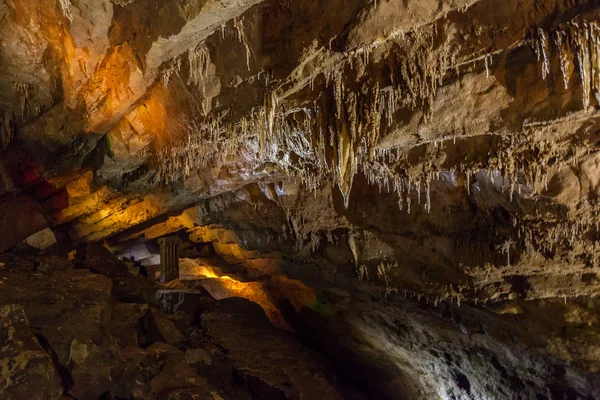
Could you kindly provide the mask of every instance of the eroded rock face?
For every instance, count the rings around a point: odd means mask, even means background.
[[[159,395],[174,399],[237,393],[231,384],[221,393],[200,378],[184,387],[169,386],[181,361],[158,359],[139,348],[164,342],[185,348],[186,332],[214,302],[200,286],[220,299],[240,295],[259,303],[278,327],[335,343],[329,357],[347,359],[365,371],[362,385],[382,396],[416,398],[594,398],[598,367],[596,295],[600,289],[598,207],[599,184],[600,24],[597,1],[590,0],[401,0],[272,1],[268,0],[53,0],[7,1],[0,1],[0,251],[11,251],[19,257],[0,259],[0,305],[22,304],[32,329],[48,343],[60,366],[78,360],[71,368],[78,397]],[[104,247],[130,249],[176,233],[189,246],[203,245],[223,263],[235,266],[229,288],[223,271],[187,269],[188,278],[201,275],[202,281],[168,289],[132,273]],[[110,385],[129,358],[148,366],[141,387]],[[251,375],[263,383],[247,384],[266,396],[313,394],[289,387],[280,376],[264,388],[265,379]],[[331,315],[320,315],[324,281]],[[79,245],[73,263],[47,256],[64,256]],[[328,323],[341,328],[338,332],[317,329]],[[456,320],[456,314],[473,321],[474,327]],[[315,331],[302,326],[316,317]],[[515,361],[522,354],[528,356],[524,367]],[[81,331],[70,323],[83,320]],[[256,336],[273,334],[260,328]],[[82,308],[72,298],[84,299]]]
[[[118,266],[119,260],[109,253],[97,250],[93,258],[88,254],[89,267],[99,273],[87,271],[85,261],[76,268],[65,259],[54,257],[3,255],[0,270],[0,288],[3,296],[0,300],[0,352],[2,356],[2,376],[0,390],[3,399],[58,399],[64,394],[79,399],[120,398],[145,399],[246,399],[255,398],[268,399],[287,393],[287,398],[319,398],[320,394],[338,399],[337,390],[329,380],[333,372],[319,355],[272,326],[259,306],[243,299],[233,299],[222,304],[201,290],[162,288],[156,305],[164,308],[168,314],[148,304],[122,302],[110,289],[124,278],[119,274],[105,275],[106,270],[97,270],[100,264]],[[234,339],[244,333],[245,341]],[[200,326],[201,319],[206,328]]]
[[[93,274],[86,270],[71,270],[46,272],[34,271],[34,262],[6,260],[2,273],[0,304],[19,304],[24,308],[31,327],[47,339],[57,356],[60,364],[67,365],[70,359],[70,350],[74,339],[83,344],[95,343],[100,344],[104,343],[104,329],[110,317],[109,306],[112,282],[104,276]]]
[[[252,391],[261,393],[261,391],[274,392],[269,398],[341,399],[340,395],[330,382],[326,370],[319,366],[318,356],[299,345],[271,326],[263,311],[259,306],[241,298],[232,298],[219,301],[214,308],[204,313],[202,320],[208,336],[217,344],[227,350],[240,374],[247,377]],[[272,343],[278,343],[277,347],[272,346]]]
[[[59,399],[63,391],[60,378],[49,356],[44,351],[31,331],[23,308],[19,305],[5,305],[0,308],[0,354],[2,375],[0,381],[0,397],[7,399]]]

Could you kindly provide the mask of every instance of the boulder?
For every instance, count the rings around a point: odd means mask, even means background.
[[[147,317],[147,328],[149,341],[150,343],[159,342],[163,342],[183,349],[186,338],[173,321],[171,316],[169,316],[156,309],[151,309]]]
[[[0,398],[4,400],[52,400],[61,398],[63,390],[60,377],[54,366],[50,357],[44,351],[30,330],[28,321],[22,305],[0,305]]]
[[[229,298],[216,302],[214,307],[204,312],[202,316],[202,324],[209,338],[227,351],[237,372],[245,379],[253,393],[260,398],[266,397],[271,398],[336,399],[342,398],[330,381],[332,374],[331,369],[317,353],[306,348],[279,330],[273,327],[260,306],[242,298]]]
[[[184,359],[184,352],[174,346],[173,346],[163,342],[155,342],[146,349],[153,354],[154,358],[163,364],[167,358],[171,358]]]
[[[9,268],[5,271],[0,270],[0,305],[13,304],[20,304],[23,308],[32,328],[36,333],[44,336],[57,355],[59,364],[68,365],[72,341],[77,338],[78,343],[92,344],[90,343],[103,344],[106,338],[106,328],[110,316],[111,281],[106,277],[92,273],[86,270],[67,270],[48,273],[37,272],[32,269],[24,269],[26,265],[23,261],[23,266],[15,271]]]
[[[110,388],[113,372],[116,368],[116,352],[114,348],[97,346],[93,344],[79,343],[74,338],[71,348],[70,360],[73,364],[72,373],[74,384],[71,393],[74,397],[80,400],[96,400],[105,392]]]
[[[78,356],[73,358],[73,366],[72,375],[75,382],[71,395],[81,400],[89,399],[96,400],[108,392],[117,398],[130,398],[141,399],[152,398],[150,381],[162,370],[152,351],[132,346],[121,349],[114,343],[110,345],[101,347],[94,345],[89,346],[83,352],[79,351]]]
[[[76,258],[76,265],[81,268],[85,268],[95,273],[104,275],[112,279],[129,275],[128,270],[124,263],[116,257],[106,248],[100,244],[96,243],[81,244],[77,249]]]
[[[185,363],[182,359],[168,358],[165,363],[160,373],[152,379],[151,384],[153,393],[165,395],[170,389],[176,388],[180,388],[183,386],[192,386],[204,389],[208,388],[209,384],[205,379],[197,374],[196,370]]]
[[[161,370],[161,366],[152,351],[138,347],[130,346],[120,350],[122,365],[119,371],[113,378],[114,383],[113,388],[116,393],[125,398],[145,399],[150,398],[151,389],[150,382]]]
[[[44,250],[53,245],[57,243],[57,240],[53,232],[50,228],[46,228],[42,230],[31,235],[26,238],[26,243],[32,247],[40,250]]]
[[[218,393],[216,391],[201,387],[190,385],[190,386],[175,388],[167,388],[157,394],[157,400],[225,400],[225,397],[223,397]]]
[[[121,347],[132,346],[137,346],[141,343],[139,338],[144,334],[141,331],[141,319],[145,316],[148,311],[148,306],[144,304],[128,303],[116,303],[111,306],[111,317],[110,330],[111,334],[117,341]]]
[[[54,271],[63,271],[67,270],[74,269],[74,266],[68,259],[60,257],[56,257],[50,256],[52,257],[38,257],[39,264],[37,268],[38,271],[46,273],[50,273]]]
[[[153,304],[156,302],[156,293],[159,287],[156,283],[140,275],[135,276],[129,273],[127,275],[114,278],[113,281],[113,293],[117,300],[124,302],[134,303]]]
[[[199,365],[204,365],[208,366],[212,364],[212,360],[209,354],[206,350],[199,348],[190,348],[185,351],[184,357],[187,363],[192,366],[195,367]]]
[[[113,280],[113,293],[119,301],[134,303],[153,303],[158,286],[153,282],[145,277],[132,275],[125,264],[115,256],[106,248],[100,244],[96,243],[83,244],[78,247],[75,259],[75,264],[80,268],[85,268],[95,273],[104,275]]]
[[[182,351],[171,345],[161,342],[156,342],[147,348],[147,349],[162,366],[161,372],[151,380],[152,391],[155,395],[157,399],[196,399],[211,399],[211,392],[216,392],[205,378],[201,377],[186,361],[186,357]],[[201,397],[176,397],[186,392],[186,396],[193,394]]]

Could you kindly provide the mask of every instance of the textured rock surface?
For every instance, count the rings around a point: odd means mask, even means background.
[[[0,258],[0,305],[21,304],[33,330],[75,379],[74,392],[81,396],[156,396],[175,399],[208,396],[278,396],[293,390],[276,379],[264,386],[265,379],[236,385],[232,374],[170,387],[176,368],[211,375],[198,362],[188,368],[181,353],[174,362],[135,349],[167,341],[183,348],[191,341],[187,331],[214,302],[200,286],[218,298],[242,296],[260,304],[274,324],[313,342],[340,369],[370,393],[383,398],[536,399],[598,398],[598,334],[600,153],[600,17],[597,0],[284,0],[37,0],[0,2],[0,253],[13,252]],[[203,256],[204,264],[186,265],[179,287],[165,287],[129,271],[107,248],[123,255],[143,254],[149,263],[159,254],[157,238],[177,234],[192,258]],[[152,359],[144,376],[141,387],[111,385],[127,359]],[[219,363],[219,372],[233,370],[240,361],[233,352]],[[68,374],[60,373],[64,389],[71,390]],[[63,258],[77,247],[72,265]],[[72,349],[81,362],[70,365]],[[259,328],[257,336],[273,334]]]
[[[27,318],[22,307],[17,305],[0,306],[0,358],[1,362],[0,395],[3,399],[56,399],[60,398],[62,391],[60,378],[54,367],[50,358],[44,351],[33,335],[29,327]]]
[[[29,237],[43,230],[47,227],[47,223],[38,204],[26,198],[16,198],[15,200],[3,202],[0,212],[0,251],[5,251],[13,247]],[[27,218],[22,217],[27,214]]]
[[[336,391],[320,371],[329,369],[326,362],[314,352],[272,327],[259,306],[242,299],[221,305],[202,290],[181,289],[182,297],[176,295],[177,289],[161,289],[172,296],[161,296],[159,304],[172,313],[168,314],[145,304],[119,302],[119,296],[111,295],[111,287],[124,278],[118,274],[111,279],[100,273],[93,273],[86,269],[64,268],[70,264],[60,257],[18,256],[5,254],[0,257],[0,340],[1,367],[0,392],[2,399],[59,399],[63,393],[78,399],[122,398],[141,399],[247,399],[284,391],[295,396],[301,392],[309,398]],[[102,264],[117,267],[119,261],[108,252],[97,251],[89,260],[94,268]],[[196,305],[194,318],[185,318],[191,302]],[[207,332],[200,327],[200,315],[206,314]],[[300,370],[288,363],[292,360],[301,364]],[[246,336],[243,341],[235,340],[240,335]],[[233,312],[239,317],[232,321]]]
[[[31,327],[46,338],[58,356],[58,361],[64,365],[68,364],[70,357],[70,350],[74,339],[83,344],[104,343],[104,328],[109,318],[109,305],[112,282],[103,276],[93,274],[85,270],[52,271],[48,273],[33,271],[34,263],[20,259],[15,261],[8,261],[0,273],[2,277],[0,284],[0,304],[19,304],[24,308]]]
[[[329,382],[326,373],[318,365],[317,354],[309,351],[273,328],[259,306],[241,298],[223,299],[215,308],[204,313],[202,320],[208,336],[217,344],[227,350],[240,374],[248,377],[250,386],[255,393],[266,390],[275,392],[274,398],[341,399],[341,397]]]

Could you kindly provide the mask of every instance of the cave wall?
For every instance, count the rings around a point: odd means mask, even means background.
[[[598,344],[598,193],[600,77],[600,36],[598,2],[589,0],[451,0],[349,0],[276,2],[265,0],[39,0],[23,1],[0,0],[0,251],[64,255],[81,243],[101,242],[119,252],[175,233],[190,243],[208,244],[227,262],[241,265],[244,274],[276,291],[283,274],[323,293],[326,312],[317,312],[311,303],[296,311],[297,328],[320,345],[332,360],[347,360],[358,369],[346,371],[370,391],[392,398],[597,398]]]

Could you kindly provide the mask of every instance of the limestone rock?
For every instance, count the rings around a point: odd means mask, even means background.
[[[44,351],[34,336],[31,332],[23,307],[19,305],[2,305],[0,309],[0,369],[1,373],[0,380],[0,398],[8,400],[30,399],[35,400],[55,400],[60,399],[63,391],[60,378],[49,356]]]
[[[329,368],[316,354],[292,340],[272,326],[260,306],[240,298],[231,298],[218,301],[213,309],[205,312],[202,316],[203,324],[210,338],[229,352],[229,357],[233,360],[235,367],[248,381],[252,391],[258,394],[264,391],[273,392],[285,397],[313,399],[341,399],[340,395],[330,382],[328,376]]]
[[[32,327],[46,338],[57,355],[60,364],[67,365],[71,346],[74,339],[83,344],[103,343],[109,316],[109,303],[111,295],[111,281],[104,276],[93,274],[85,270],[74,270],[56,271],[48,274],[18,270],[4,274],[0,269],[0,274],[3,278],[0,284],[0,304],[18,304],[22,306]]]
[[[152,309],[149,314],[148,323],[148,334],[150,342],[155,342],[157,341],[162,342],[179,347],[183,347],[186,337],[181,332],[169,316],[156,309]]]
[[[212,361],[210,356],[206,350],[198,348],[194,349],[195,348],[188,348],[184,354],[186,362],[192,366],[194,366],[197,364],[202,363],[206,365],[211,365]]]
[[[162,342],[154,342],[147,348],[154,356],[158,360],[162,363],[169,358],[172,359],[183,359],[184,355],[183,351],[172,345]]]
[[[74,265],[67,259],[62,257],[52,256],[47,257],[38,257],[39,265],[36,270],[46,273],[50,273],[54,271],[63,271],[67,270],[74,269]]]
[[[76,261],[82,268],[86,268],[95,273],[104,275],[112,279],[121,277],[125,277],[129,274],[126,265],[109,252],[110,251],[100,244],[96,243],[92,243],[79,246],[76,256]]]
[[[30,246],[40,250],[44,250],[56,243],[57,243],[56,237],[50,228],[45,228],[45,229],[35,233],[27,237],[26,240],[27,244]]]
[[[96,243],[80,245],[77,251],[75,264],[80,267],[89,269],[93,272],[104,275],[111,279],[113,283],[113,292],[118,299],[123,302],[132,302],[146,304],[152,304],[155,300],[155,294],[158,288],[154,282],[139,275],[135,276],[131,274],[124,263],[111,253],[108,249],[101,245]]]
[[[75,383],[70,393],[77,398],[84,400],[88,400],[97,399],[110,388],[112,371],[115,366],[114,359],[114,349],[110,348],[103,348],[92,344],[78,343],[74,343],[72,347],[73,366],[71,374]]]
[[[213,304],[215,300],[211,296],[206,290],[201,287],[196,287],[193,289],[162,289],[156,292],[155,303],[161,310],[169,314],[176,314],[184,317],[188,325],[199,323],[201,313]]]
[[[73,366],[78,396],[216,398],[221,392],[176,381],[169,366],[158,394],[151,391],[152,372],[127,375],[140,386],[116,386],[126,348],[132,362],[168,362],[132,348],[159,347],[160,340],[207,350],[213,362],[209,367],[193,362],[197,372],[234,399],[251,386],[255,397],[335,397],[326,367],[311,372],[314,354],[267,324],[257,310],[242,303],[229,309],[186,289],[202,284],[217,298],[242,296],[260,304],[272,323],[310,342],[375,398],[506,400],[599,398],[598,293],[600,289],[600,64],[600,17],[597,0],[176,0],[0,0],[0,304],[22,304],[33,332],[51,357],[65,383]],[[132,274],[105,247],[156,263],[157,238],[179,236],[187,245],[180,254],[194,258],[200,242],[211,259],[201,266],[185,262],[180,281],[169,287]],[[60,242],[40,252],[64,255],[80,244],[75,272],[69,265],[25,256],[52,243],[49,228]],[[210,339],[196,326],[202,315]],[[142,313],[142,304],[167,313],[152,310]],[[296,363],[309,373],[291,370]],[[140,304],[120,308],[118,302]]]
[[[84,399],[98,399],[105,391],[122,398],[149,398],[151,390],[150,382],[160,371],[160,366],[151,351],[137,347],[126,347],[121,349],[113,343],[109,345],[101,347],[94,345],[88,346],[85,350],[84,357],[79,357],[73,361],[72,375],[75,384],[70,393],[77,398]]]
[[[157,398],[161,400],[201,400],[205,399],[214,400],[225,400],[229,398],[225,396],[223,398],[217,391],[201,387],[191,386],[175,388],[168,388],[162,391],[158,394]]]
[[[141,319],[143,319],[148,311],[148,306],[146,305],[133,303],[117,303],[111,305],[111,317],[110,328],[111,334],[118,342],[121,347],[133,346],[137,346],[141,344],[140,339]]]
[[[152,392],[160,396],[172,389],[188,386],[195,386],[201,388],[206,388],[210,385],[204,378],[200,377],[194,369],[186,364],[184,360],[167,359],[164,364],[160,373],[151,380]]]
[[[13,200],[0,201],[0,253],[13,247],[30,236],[47,228],[48,226],[43,214],[39,205],[24,197],[20,197]],[[23,218],[24,214],[28,217]]]
[[[117,371],[113,379],[116,383],[114,387],[114,392],[125,398],[148,398],[152,389],[150,383],[153,378],[160,373],[161,368],[153,353],[149,350],[131,346],[120,350],[120,354],[122,361],[122,365],[119,371]]]

